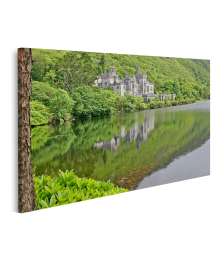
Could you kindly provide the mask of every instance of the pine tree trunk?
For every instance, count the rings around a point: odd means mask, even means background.
[[[18,182],[19,202],[19,212],[26,212],[31,211],[35,208],[34,190],[34,186],[32,173],[31,158],[31,139],[30,116],[30,109],[31,83],[32,54],[31,49],[25,48],[19,48],[18,51],[18,113],[19,117],[18,128],[19,126],[18,135],[18,168],[19,178]]]

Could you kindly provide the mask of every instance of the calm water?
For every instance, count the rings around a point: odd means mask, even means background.
[[[209,175],[210,161],[210,143],[208,139],[203,145],[196,149],[184,155],[177,158],[166,167],[158,170],[145,177],[138,185],[137,188],[139,189],[151,186],[159,185],[187,179]]]
[[[185,179],[207,175],[209,174],[209,162],[210,110],[209,101],[194,104],[155,110],[130,113],[123,115],[117,115],[110,118],[98,119],[55,127],[46,126],[36,127],[32,129],[32,165],[34,174],[39,175],[44,174],[53,176],[58,174],[59,170],[73,169],[76,174],[81,177],[89,177],[100,180],[110,180],[119,186],[126,187],[130,189],[141,188]]]

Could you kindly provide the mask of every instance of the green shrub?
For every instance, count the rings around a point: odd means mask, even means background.
[[[122,106],[122,111],[129,112],[135,111],[136,109],[136,107],[133,101],[130,97],[131,96],[125,96],[121,99],[124,99],[122,100],[122,104],[121,108]]]
[[[176,100],[172,100],[171,102],[172,106],[174,106],[178,105],[178,101]],[[179,104],[180,104],[180,103],[179,102]]]
[[[183,99],[171,100],[166,100],[162,101],[158,100],[153,100],[148,103],[147,102],[147,107],[150,109],[152,109],[164,107],[180,105],[185,104],[193,103],[197,100],[194,98],[181,98]]]
[[[165,106],[165,101],[154,100],[149,103],[149,108],[151,109],[160,108],[164,106]]]
[[[69,96],[65,91],[61,90],[56,93],[55,94],[49,101],[49,108],[53,115],[54,120],[58,121],[62,120],[66,120],[65,121],[69,119],[71,115],[70,113],[72,112],[73,102],[71,98]]]
[[[183,98],[175,100],[176,105],[177,104],[181,104],[179,105],[183,104],[187,104],[196,102],[197,99],[193,97],[194,98]]]
[[[102,181],[98,181],[91,179],[84,178],[80,178],[75,175],[73,171],[68,171],[64,172],[60,172],[59,176],[53,178],[49,176],[39,176],[34,177],[35,186],[36,202],[36,209],[44,208],[66,204],[104,196],[111,195],[127,191],[127,189],[121,188],[109,182]]]
[[[113,90],[109,89],[87,86],[83,86],[81,87],[77,87],[72,94],[72,97],[74,101],[73,113],[75,117],[93,117],[109,115],[117,111],[123,111],[128,112],[146,109],[147,107],[142,97],[128,96],[121,96]]]
[[[142,110],[146,109],[147,107],[146,103],[144,103],[144,99],[142,97],[138,97],[128,95],[123,97],[124,101],[123,102],[123,110],[127,112],[133,111]]]
[[[37,101],[31,101],[31,124],[32,126],[48,124],[49,120],[50,122],[51,115],[48,108],[44,105],[41,103]]]
[[[72,99],[66,91],[58,88],[53,87],[49,84],[50,83],[33,81],[32,86],[32,100],[35,100],[40,102],[46,106],[48,108],[52,115],[52,119],[58,121],[63,120],[67,120],[70,116],[70,114],[72,110],[73,103]]]
[[[165,100],[164,105],[165,106],[167,107],[172,106],[172,101],[170,100]]]
[[[74,102],[73,113],[75,117],[95,117],[100,116],[109,115],[115,111],[117,110],[119,95],[113,91],[109,89],[102,89],[94,87],[87,86],[83,86],[81,87],[77,87],[72,94],[72,97]]]

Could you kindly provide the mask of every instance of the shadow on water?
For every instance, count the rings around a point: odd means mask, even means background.
[[[143,178],[156,170],[163,168],[175,159],[181,155],[186,154],[200,146],[209,138],[210,132],[209,128],[210,122],[209,102],[201,103],[177,107],[139,112],[113,116],[109,118],[91,120],[72,124],[67,124],[57,127],[46,126],[36,127],[32,129],[32,159],[33,171],[35,175],[57,175],[59,170],[73,169],[76,174],[81,177],[89,177],[100,180],[110,180],[120,186],[130,189],[134,189]]]

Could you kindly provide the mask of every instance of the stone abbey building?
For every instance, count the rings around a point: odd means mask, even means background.
[[[148,101],[157,98],[161,100],[173,100],[177,97],[176,96],[175,94],[169,94],[165,93],[155,94],[154,91],[154,87],[153,83],[149,82],[146,74],[141,73],[140,69],[138,67],[136,74],[132,77],[128,75],[126,75],[124,79],[120,79],[116,72],[115,68],[113,66],[109,71],[99,76],[98,77],[95,81],[95,85],[99,87],[104,88],[111,87],[114,91],[118,92],[121,96],[128,95],[138,96],[143,97],[145,101]]]
[[[147,100],[155,97],[154,90],[154,85],[150,82],[147,79],[147,75],[140,72],[138,68],[135,76],[131,77],[127,74],[124,79],[120,79],[116,72],[115,68],[113,67],[107,72],[106,72],[98,77],[95,82],[95,85],[99,87],[110,87],[115,91],[117,92],[122,96],[126,95],[124,94],[143,97]]]

